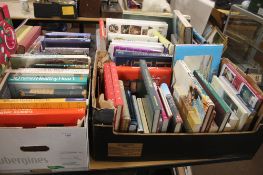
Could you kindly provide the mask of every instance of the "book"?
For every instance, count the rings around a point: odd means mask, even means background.
[[[165,95],[162,89],[160,88],[161,87],[157,88],[159,93],[160,99],[160,100],[163,104],[165,110],[168,118],[170,118],[174,115],[172,113],[169,105]]]
[[[41,26],[36,26],[32,27],[30,31],[26,34],[26,37],[25,35],[18,44],[18,45],[16,53],[19,54],[24,54],[38,37],[41,35]]]
[[[138,125],[137,118],[135,112],[134,106],[133,105],[131,92],[129,90],[125,90],[126,100],[127,98],[128,107],[131,119],[131,121],[129,127],[129,132],[137,132]]]
[[[89,69],[62,69],[56,68],[58,69],[52,68],[19,68],[17,69],[8,69],[5,71],[10,73],[17,74],[36,74],[41,75],[39,74],[50,75],[65,75],[63,76],[75,74],[82,75],[89,75],[90,72]]]
[[[48,32],[47,34],[46,32],[44,36],[47,38],[81,38],[90,39],[91,35],[90,33],[82,33],[66,32]]]
[[[88,55],[89,53],[89,48],[83,48],[67,47],[45,47],[45,49],[41,52],[44,54],[55,55],[59,54],[57,55]]]
[[[82,119],[85,115],[86,113],[86,109],[84,108],[80,108],[58,109],[32,109],[28,108],[30,109],[0,109],[0,126],[3,127],[34,127],[55,126],[77,126],[77,121]]]
[[[158,31],[165,37],[166,37],[168,29],[168,24],[165,22],[154,21],[142,20],[122,19],[107,18],[106,21],[106,30],[108,34],[111,33],[125,34],[138,35],[148,35],[149,31],[149,29],[154,29]]]
[[[200,34],[194,29],[196,28],[193,28],[193,39],[199,44],[208,44],[208,41]],[[214,42],[213,44],[215,44]]]
[[[223,45],[219,45],[211,44],[208,45],[204,44],[205,45],[199,44],[200,45],[190,44],[185,45],[181,44],[177,44],[175,48],[175,51],[173,65],[175,65],[178,60],[184,60],[186,64],[192,72],[196,70],[200,71],[205,77],[208,81],[212,81],[212,76],[217,74],[219,70],[219,66],[221,61],[221,57],[223,48]]]
[[[110,70],[111,68],[109,63],[105,63],[103,66],[104,83],[104,86],[105,90],[104,88],[105,98],[107,100],[111,100],[113,103],[114,105],[115,96],[113,87],[113,83],[111,74],[111,70]],[[118,124],[119,122],[117,120],[117,122],[114,127],[116,131],[117,129],[117,132],[119,127]],[[116,122],[115,120],[114,123]],[[120,119],[116,119],[118,120]]]
[[[123,83],[120,79],[119,81],[119,84],[120,88],[123,101],[123,108],[120,118],[120,131],[123,132],[127,132],[129,131],[129,127],[131,122],[131,116],[130,116],[128,104],[127,99],[126,97],[124,88]],[[118,117],[115,117],[115,119],[114,123],[118,122]]]
[[[162,35],[160,34],[161,33],[155,30],[153,30],[153,36],[157,36],[161,44],[162,43],[166,49],[165,49],[166,51],[165,52],[171,55],[175,54],[174,53],[174,46],[175,48],[174,44],[173,44]]]
[[[59,109],[78,108],[86,108],[86,99],[84,98],[57,98],[53,99],[0,99],[0,109]]]
[[[88,67],[85,65],[90,65],[91,59],[89,56],[83,55],[43,55],[25,54],[13,54],[10,60],[12,69],[22,68],[43,67],[47,67],[52,68],[50,67],[58,65],[57,67],[61,68],[66,67],[66,68],[70,67],[74,67],[76,68],[78,66],[71,66],[74,65],[82,65],[78,67]]]
[[[192,26],[185,17],[179,10],[174,10],[173,13],[174,15],[173,20],[174,28],[174,32],[176,40],[176,44],[192,44],[193,32],[193,28]]]
[[[9,89],[8,86],[7,80],[10,74],[11,73],[6,72],[3,76],[3,77],[0,81],[0,99],[9,99],[11,98],[11,94]]]
[[[41,43],[44,50],[47,47],[66,47],[73,48],[71,47],[84,48],[89,48],[90,46],[91,41],[90,39],[78,38],[44,38]]]
[[[224,100],[217,94],[215,90],[206,80],[201,74],[196,71],[193,72],[193,73],[203,88],[209,96],[215,105],[215,109],[216,113],[215,121],[218,127],[218,132],[222,132],[228,121],[232,112],[231,111],[231,110]]]
[[[114,55],[112,56],[115,56],[117,50],[118,51],[120,55],[120,53],[125,54],[131,54],[131,52],[135,52],[135,53],[139,52],[140,54],[140,52],[145,53],[161,53],[161,51],[152,49],[139,48],[135,48],[131,46],[118,46],[114,47]],[[120,52],[122,51],[128,51],[126,52]]]
[[[160,87],[162,89],[163,93],[167,100],[169,106],[171,110],[172,114],[173,115],[171,121],[170,119],[170,123],[168,127],[168,131],[170,131],[176,133],[180,132],[182,127],[183,121],[180,114],[178,109],[174,101],[173,96],[172,96],[170,91],[167,85],[168,84],[162,83]]]
[[[120,40],[135,41],[139,41],[154,42],[158,42],[158,37],[153,36],[141,35],[124,34],[113,33],[108,33],[108,41],[116,40]]]
[[[140,114],[142,122],[143,129],[144,133],[148,134],[149,132],[149,130],[145,114],[144,110],[144,106],[141,98],[137,98],[138,106],[138,107]]]
[[[16,30],[15,34],[16,32],[17,43],[20,43],[23,38],[29,33],[27,32],[31,32],[29,31],[34,27],[32,26],[25,25],[21,26],[18,30]]]
[[[137,130],[138,133],[144,133],[144,129],[142,123],[142,121],[139,108],[137,100],[135,95],[132,95],[132,101],[134,109],[135,114],[137,121],[138,125]]]
[[[46,64],[38,63],[36,64],[30,65],[29,68],[50,68],[65,69],[89,69],[90,67],[90,65],[88,64],[55,64],[57,63],[51,64]]]
[[[32,44],[29,48],[26,53],[29,54],[41,54],[41,42],[44,38],[45,37],[40,35]]]
[[[158,86],[163,83],[170,84],[171,84],[172,68],[164,67],[148,67],[148,69],[153,80],[157,85]],[[138,67],[121,66],[117,66],[117,72],[120,79],[124,81],[134,81],[139,79],[140,75],[140,68]]]
[[[216,121],[213,121],[210,127],[208,132],[215,133],[218,131],[218,127],[215,122]]]
[[[239,121],[234,122],[235,123],[230,123],[231,121],[233,122],[231,119],[231,117],[230,118],[229,124],[235,129],[238,131],[242,131],[244,126],[252,112],[252,111],[249,110],[236,95],[232,92],[227,84],[218,78],[219,77],[214,76],[211,83],[212,86],[220,97],[226,102],[231,109],[232,111],[232,115],[236,115],[234,116],[238,117]]]
[[[141,80],[141,81],[139,84],[137,92],[139,92],[141,98],[145,98],[147,102],[148,110],[150,110],[151,111],[149,115],[146,115],[149,131],[154,133],[157,132],[157,127],[161,111],[161,107],[159,99],[158,101],[157,93],[153,85],[153,81],[151,77],[145,61],[146,60],[140,60]]]

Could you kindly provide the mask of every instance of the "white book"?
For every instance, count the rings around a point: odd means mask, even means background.
[[[154,29],[158,31],[163,35],[164,35],[166,38],[168,29],[168,25],[166,22],[158,21],[137,20],[127,19],[121,19],[111,18],[107,18],[106,21],[106,29],[107,33],[116,33],[123,34],[142,35],[148,35],[150,29]]]
[[[135,95],[132,95],[132,100],[135,113],[135,114],[137,121],[138,125],[137,132],[142,133],[144,132],[142,123],[140,114],[139,109],[138,103]]]
[[[138,106],[142,122],[144,133],[149,133],[148,123],[147,125],[147,123],[145,114],[143,105],[142,100],[141,98],[137,98]]]
[[[243,128],[248,119],[249,115],[250,117],[251,112],[242,102],[232,91],[229,86],[216,76],[213,76],[213,78],[211,84],[220,97],[224,98],[223,99],[231,109],[235,116],[236,115],[239,119],[239,121],[236,126],[231,126],[234,127],[237,131],[241,131]]]
[[[158,37],[156,36],[140,35],[123,34],[113,33],[108,33],[108,36],[107,34],[108,41],[117,40],[133,41],[139,41],[152,42],[156,42],[157,44],[158,40]]]
[[[171,118],[173,115],[167,100],[162,89],[161,88],[157,88],[159,92],[161,99],[162,103],[163,102],[166,113],[169,118]]]

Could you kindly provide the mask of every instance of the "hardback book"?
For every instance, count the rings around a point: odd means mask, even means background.
[[[193,32],[193,28],[192,26],[185,17],[179,10],[175,10],[173,11],[174,15],[173,20],[174,28],[174,32],[176,40],[176,44],[192,44]]]
[[[41,26],[35,26],[31,28],[30,32],[28,32],[26,36],[18,43],[17,52],[15,53],[20,54],[24,54],[34,42],[41,34]]]
[[[157,85],[158,86],[163,83],[165,83],[169,85],[171,84],[172,68],[166,67],[148,67],[148,69],[153,80]],[[134,81],[139,79],[140,75],[140,68],[138,67],[121,66],[117,66],[117,70],[119,78],[124,81]]]
[[[234,123],[238,125],[234,126],[233,127],[233,123],[232,123],[229,124],[238,131],[242,131],[243,128],[248,119],[252,112],[248,109],[236,95],[237,94],[232,93],[228,85],[218,78],[219,77],[214,76],[211,83],[212,86],[220,97],[226,102],[231,109],[233,114],[232,115],[238,116],[239,120],[237,123]],[[231,122],[231,118],[230,116],[230,120]]]
[[[90,72],[89,69],[62,69],[56,68],[58,69],[52,68],[20,68],[16,69],[8,69],[5,71],[10,73],[17,74],[32,74],[32,76],[36,76],[35,74],[41,75],[39,74],[50,75],[63,75],[65,76],[74,74],[83,75],[89,75]]]
[[[148,35],[149,33],[149,29],[154,29],[158,31],[165,37],[167,36],[168,26],[169,25],[165,22],[155,21],[142,20],[122,19],[107,18],[106,21],[106,30],[108,34],[111,33],[125,34],[138,35]]]
[[[90,39],[78,38],[43,38],[45,39],[41,42],[42,44],[43,49],[45,49],[47,47],[68,47],[73,48],[71,47],[84,48],[89,48],[90,46],[91,41]]]
[[[171,67],[172,63],[172,57],[171,55],[163,54],[159,54],[141,53],[122,51],[117,50],[115,53],[115,57],[114,55],[115,61],[117,66],[130,66],[139,67],[139,63],[140,59],[142,59],[146,61],[148,67]]]
[[[54,55],[89,55],[89,48],[82,48],[66,47],[45,47],[45,49],[41,51],[45,54]]]
[[[23,38],[28,34],[33,27],[34,26],[22,25],[17,31],[16,29],[16,33],[15,31],[17,39],[17,43],[20,43]]]
[[[158,88],[157,88],[159,93],[160,99],[160,100],[162,103],[166,112],[168,118],[171,118],[173,115],[167,100],[165,95],[163,91],[159,86]]]
[[[45,36],[44,34],[45,38],[82,38],[89,39],[91,38],[91,34],[89,33],[82,33],[66,32],[49,32],[45,34]]]
[[[164,103],[161,99],[160,91],[158,91],[159,89],[156,84],[157,83],[153,83],[153,84],[158,96],[157,95],[159,102],[160,100],[161,110],[161,115],[158,125],[157,131],[160,132],[167,132],[169,121],[170,119],[165,109]]]
[[[108,36],[107,34],[108,41],[116,40],[120,40],[135,41],[139,41],[154,42],[158,42],[158,37],[154,36],[142,35],[138,35],[126,34],[112,33],[108,33]]]
[[[194,99],[192,104],[195,109],[196,107],[198,114],[199,112],[201,118],[202,124],[200,130],[200,132],[204,132],[208,122],[214,109],[215,105],[206,92],[200,84],[196,79],[192,73],[192,72],[188,67],[182,60],[178,60],[174,68],[174,76],[176,80],[174,85],[177,86],[181,86],[182,92],[181,90],[180,94],[176,95],[175,98],[179,99],[179,97],[183,95],[186,96],[191,96],[190,98]],[[195,95],[197,91],[197,98]]]
[[[14,69],[21,68],[40,67],[50,68],[54,67],[56,68],[60,67],[61,68],[77,67],[79,66],[70,66],[73,65],[82,65],[80,66],[78,67],[84,67],[84,68],[88,67],[85,65],[90,65],[91,59],[89,56],[83,55],[43,55],[25,54],[13,54],[10,60],[11,64],[11,67]]]
[[[86,110],[86,99],[84,98],[56,98],[54,99],[0,99],[0,109],[59,109],[78,108],[85,108]]]
[[[173,44],[161,34],[159,34],[161,33],[155,30],[153,30],[153,36],[157,36],[161,44],[162,43],[164,45],[165,49],[165,53],[167,53],[171,55],[175,54],[174,53],[174,46],[175,48],[174,44]]]
[[[176,133],[180,132],[182,127],[183,121],[180,114],[178,109],[174,101],[173,96],[172,96],[170,91],[167,85],[168,84],[163,83],[160,87],[162,89],[163,93],[167,100],[167,101],[172,113],[172,119],[171,117],[170,122],[168,127],[168,131],[170,131]]]
[[[114,55],[112,56],[115,56],[117,50],[118,54],[134,54],[139,53],[137,54],[143,55],[143,53],[161,53],[161,51],[152,49],[139,48],[135,48],[131,46],[118,46],[114,47]],[[124,52],[121,52],[122,51]]]
[[[216,113],[215,121],[218,126],[218,132],[222,132],[231,115],[232,111],[231,110],[224,100],[217,94],[215,90],[207,81],[201,74],[196,71],[194,71],[194,75],[201,85],[207,94],[211,99],[215,105],[215,109]]]
[[[119,81],[119,85],[121,90],[121,93],[123,101],[123,108],[120,118],[120,124],[119,131],[123,132],[127,132],[129,131],[129,127],[131,122],[131,118],[128,105],[124,88],[123,83],[120,79]],[[119,118],[117,117],[115,117],[115,121],[114,123],[118,122]]]
[[[137,98],[139,112],[140,112],[141,119],[144,133],[148,134],[149,132],[149,130],[145,114],[144,110],[144,106],[141,98]]]
[[[129,90],[125,90],[126,100],[127,98],[128,107],[131,119],[131,121],[129,127],[129,132],[137,132],[138,124],[137,118],[135,112],[134,106],[133,105],[131,92]]]
[[[134,109],[135,114],[137,121],[138,125],[137,130],[138,133],[144,133],[144,130],[141,117],[140,112],[139,106],[135,95],[132,95],[132,101]]]
[[[137,86],[139,94],[138,94],[140,98],[145,98],[147,106],[145,106],[143,107],[146,108],[148,107],[149,112],[150,111],[149,115],[146,115],[148,125],[150,132],[155,133],[157,132],[157,128],[161,112],[161,107],[160,102],[158,99],[157,93],[153,85],[153,81],[150,74],[146,64],[145,60],[140,60],[140,64],[141,76],[139,86]]]
[[[200,45],[192,44],[178,44],[180,45],[176,45],[175,50],[173,65],[175,65],[178,60],[184,60],[184,61],[191,71],[197,70],[203,74],[205,78],[209,81],[211,81],[213,75],[217,75],[219,70],[219,66],[221,61],[221,57],[223,49],[223,45],[209,44],[210,45],[204,44],[205,45],[199,44]]]
[[[67,109],[0,109],[0,126],[3,127],[34,127],[55,126],[77,126],[78,119],[79,120],[81,120],[84,116],[85,118],[86,110],[85,108],[72,108]]]
[[[227,80],[225,81],[231,85],[231,89],[232,88],[236,90],[234,91],[248,108],[252,108],[257,110],[260,106],[261,105],[263,100],[263,96],[259,93],[258,93],[256,89],[254,89],[246,79],[230,64],[223,64],[220,74],[220,77],[222,77],[222,79]]]
[[[106,44],[107,42],[105,38],[100,35],[100,29],[96,29],[96,46],[97,50],[104,51],[106,51],[106,46],[107,48]]]

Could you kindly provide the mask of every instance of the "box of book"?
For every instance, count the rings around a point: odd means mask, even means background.
[[[158,84],[152,75],[151,68],[147,68],[146,63],[140,60],[139,84],[132,83],[133,77],[128,73],[128,67],[124,77],[119,71],[120,67],[115,68],[113,63],[109,60],[109,56],[106,51],[97,51],[93,71],[91,96],[92,100],[91,110],[92,116],[90,125],[92,144],[91,157],[96,160],[122,161],[185,160],[199,160],[203,162],[226,161],[248,159],[252,158],[262,143],[263,127],[259,123],[258,128],[241,132],[232,132],[230,124],[226,123],[232,109],[228,108],[222,101],[218,107],[221,112],[222,116],[215,121],[207,120],[207,124],[210,123],[210,132],[208,132],[197,117],[197,113],[201,115],[201,110],[194,109],[187,103],[189,97],[186,97],[185,101],[180,100],[179,108],[173,106],[175,100],[170,98],[167,88],[164,83]],[[211,98],[212,102],[208,100],[204,91],[211,90],[212,86],[207,89],[200,90],[207,81],[201,77],[202,83],[198,84],[199,80],[193,81],[197,89],[193,89],[192,93],[197,92],[201,94],[202,100],[206,99],[206,103],[208,107],[204,111],[212,117],[216,115],[213,111],[214,107],[214,100],[219,99],[216,95]],[[200,74],[191,75],[188,77],[181,76],[181,81],[190,82],[194,76],[198,76]],[[179,127],[186,122],[190,126],[188,132],[186,127]],[[116,80],[113,69],[116,69],[118,73],[117,77],[119,81]],[[189,70],[182,67],[181,73],[185,70],[187,75]],[[200,106],[200,101],[196,101],[193,105]],[[123,97],[121,101],[117,101],[115,97]],[[167,125],[166,119],[173,118]],[[185,120],[184,115],[188,115],[187,121]],[[171,111],[168,111],[167,105],[170,107]],[[232,116],[229,121],[234,122]],[[134,93],[137,88],[141,90]],[[127,79],[132,80],[127,83]],[[133,76],[137,76],[134,72]],[[194,94],[193,98],[197,98]],[[206,118],[206,114],[202,117]],[[218,131],[222,129],[224,132]]]
[[[7,69],[0,83],[0,139],[6,141],[1,143],[0,148],[0,173],[31,172],[53,172],[87,170],[89,161],[88,126],[88,117],[89,113],[87,112],[89,95],[89,69],[29,68],[19,68],[17,69]]]

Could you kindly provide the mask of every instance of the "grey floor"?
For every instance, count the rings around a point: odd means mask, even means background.
[[[263,175],[263,146],[262,144],[260,148],[252,160],[239,161],[226,163],[222,163],[205,165],[192,166],[193,174],[196,175]]]

